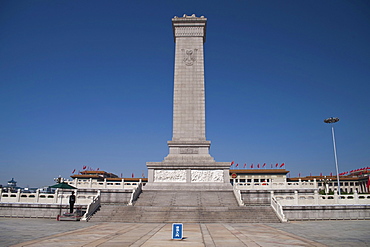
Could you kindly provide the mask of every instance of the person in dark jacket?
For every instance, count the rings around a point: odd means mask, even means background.
[[[75,205],[76,198],[74,194],[74,191],[72,191],[72,193],[69,198],[70,209],[70,213],[73,213],[74,203]]]

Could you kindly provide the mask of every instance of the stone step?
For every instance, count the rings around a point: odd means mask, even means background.
[[[210,205],[219,206],[221,205],[226,206],[237,206],[237,202],[234,195],[228,191],[190,191],[181,191],[177,192],[169,191],[149,191],[145,190],[139,197],[139,198],[135,205],[140,206],[201,206],[205,205],[212,206]]]
[[[158,223],[190,222],[199,223],[237,223],[280,222],[270,205],[254,205],[239,207],[232,191],[181,191],[177,192],[171,191],[155,191],[145,190],[139,197],[134,206],[130,206],[119,204],[102,204],[99,211],[90,219],[96,221]]]
[[[110,221],[133,222],[174,222],[178,221],[185,222],[278,222],[276,215],[272,210],[258,210],[249,211],[244,207],[243,209],[224,211],[225,210],[215,211],[194,210],[190,211],[166,210],[142,210],[120,210],[116,212],[108,211],[102,213],[98,212],[93,218],[94,221]]]

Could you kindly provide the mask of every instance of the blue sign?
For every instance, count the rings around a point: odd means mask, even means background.
[[[181,223],[173,223],[172,226],[172,239],[182,239],[183,237],[183,224]]]

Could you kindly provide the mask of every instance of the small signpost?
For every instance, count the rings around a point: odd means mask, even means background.
[[[172,239],[181,240],[183,239],[183,224],[181,223],[173,223],[172,226]]]

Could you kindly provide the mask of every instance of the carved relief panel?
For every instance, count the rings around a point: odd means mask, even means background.
[[[224,182],[223,171],[224,170],[191,170],[191,182]]]
[[[192,66],[196,60],[196,56],[198,49],[181,49],[181,52],[182,50],[184,56],[183,61],[187,66]]]
[[[155,170],[154,173],[154,181],[157,182],[186,182],[186,170]]]

